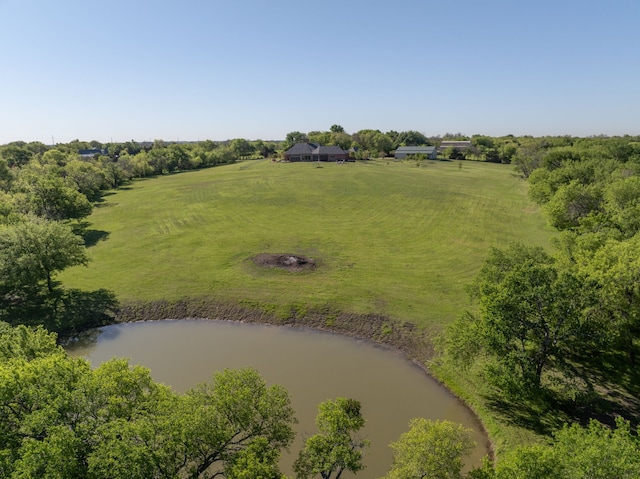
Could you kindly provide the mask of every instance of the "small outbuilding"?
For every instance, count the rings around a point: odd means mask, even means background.
[[[429,159],[437,159],[437,148],[434,146],[401,146],[396,149],[394,155],[395,159],[402,159],[420,154],[420,155],[424,155]]]

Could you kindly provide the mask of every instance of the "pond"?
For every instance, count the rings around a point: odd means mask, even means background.
[[[227,368],[255,367],[269,384],[280,384],[288,390],[298,419],[297,436],[290,453],[281,461],[283,472],[291,475],[291,465],[302,445],[303,438],[316,432],[314,421],[319,403],[338,397],[357,398],[362,404],[362,413],[367,422],[363,435],[372,442],[365,456],[366,469],[356,477],[373,478],[384,476],[391,464],[392,453],[388,445],[408,429],[408,421],[415,417],[455,421],[473,430],[477,447],[469,462],[475,465],[488,453],[487,439],[472,412],[422,369],[399,352],[378,346],[370,342],[331,333],[265,325],[247,324],[228,321],[193,320],[168,320],[111,325],[92,331],[67,348],[70,354],[85,357],[95,366],[113,357],[128,357],[131,363],[150,367],[153,378],[182,392],[199,383],[211,380],[213,372]]]

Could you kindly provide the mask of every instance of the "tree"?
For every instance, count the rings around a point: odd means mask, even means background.
[[[136,157],[143,155],[146,159],[148,164],[152,169],[154,174],[163,174],[172,171],[167,149],[161,140],[156,140],[153,147],[150,151],[136,155]]]
[[[355,473],[365,468],[362,462],[363,449],[368,446],[368,442],[357,437],[357,433],[364,426],[365,421],[360,412],[361,404],[356,399],[338,398],[336,400],[323,402],[319,406],[319,412],[316,418],[316,424],[320,433],[307,438],[304,446],[294,464],[294,471],[298,479],[304,479],[318,475],[325,479],[333,478],[339,479],[344,471]]]
[[[32,214],[53,220],[81,219],[91,214],[92,206],[87,197],[78,191],[74,187],[68,186],[63,178],[50,174],[33,172],[33,174],[24,175],[16,187],[17,193],[21,195],[21,208],[23,213]]]
[[[68,225],[38,217],[30,217],[25,221],[6,227],[0,231],[0,283],[5,291],[16,291],[38,287],[40,283],[45,283],[49,291],[53,290],[53,277],[56,272],[61,271],[71,266],[87,264],[88,259],[82,238],[76,236]]]
[[[243,369],[241,370],[228,370],[215,374],[213,382],[200,385],[188,392],[185,398],[185,413],[182,418],[180,435],[185,453],[193,457],[193,464],[188,466],[193,478],[200,477],[209,471],[217,463],[222,462],[224,467],[230,463],[235,463],[238,455],[253,444],[252,452],[258,454],[262,461],[270,457],[275,462],[279,455],[269,456],[266,450],[280,451],[289,446],[294,436],[292,425],[296,422],[287,392],[280,386],[267,387],[264,381],[255,369]]]
[[[631,176],[607,184],[604,195],[605,209],[610,220],[620,231],[626,237],[632,237],[640,231],[640,176]]]
[[[465,156],[464,151],[460,149],[455,147],[448,147],[443,151],[443,155],[445,158],[457,160],[464,160]]]
[[[552,448],[546,445],[530,445],[532,446],[519,447],[500,462],[493,473],[490,473],[489,467],[487,467],[487,479],[567,479],[564,474],[562,466],[559,462]]]
[[[585,428],[575,424],[563,428],[555,433],[553,441],[550,445],[523,446],[508,455],[497,464],[494,477],[496,479],[618,479],[634,479],[640,477],[640,448],[637,440],[632,433],[628,422],[618,418],[616,422],[617,427],[613,430],[594,420]]]
[[[412,130],[404,131],[397,134],[394,139],[392,138],[398,146],[416,146],[431,145],[428,139],[424,134]]]
[[[20,167],[28,163],[31,159],[33,155],[31,151],[23,146],[15,144],[11,144],[3,147],[0,151],[0,157],[4,159],[7,163],[9,167]]]
[[[640,477],[640,448],[636,437],[632,434],[629,422],[617,417],[615,429],[611,429],[595,420],[591,420],[587,428],[583,428],[576,424],[563,428],[554,434],[554,453],[559,463],[563,464],[566,479],[606,479],[614,477],[618,479],[632,479]]]
[[[170,170],[187,170],[191,169],[190,155],[187,146],[182,144],[174,143],[167,148],[168,162]]]
[[[556,267],[554,259],[538,247],[529,247],[519,244],[512,244],[506,250],[492,249],[472,288],[472,292],[479,297],[480,313],[476,319],[477,339],[483,349],[499,366],[495,379],[511,378],[520,386],[537,389],[541,383],[542,373],[550,367],[562,365],[564,360],[575,355],[590,345],[590,338],[596,337],[589,328],[596,327],[584,320],[584,313],[595,299],[590,290],[591,283],[580,279],[572,273],[560,270]]]
[[[524,178],[528,178],[532,172],[540,166],[542,162],[542,157],[544,153],[543,146],[538,142],[529,144],[518,149],[517,153],[513,161],[518,171],[522,174]]]
[[[500,156],[498,152],[495,148],[491,148],[486,151],[485,156],[485,160],[488,162],[496,163],[500,163],[501,161]]]
[[[393,464],[385,479],[457,479],[461,477],[461,471],[463,464],[462,458],[471,453],[475,445],[472,439],[472,431],[450,421],[438,421],[434,422],[423,418],[415,418],[409,422],[409,431],[401,435],[399,440],[391,444],[394,454]]]
[[[310,131],[307,135],[309,141],[317,145],[328,145],[331,139],[331,132],[321,131]]]
[[[250,156],[254,151],[253,145],[246,140],[242,138],[236,138],[231,141],[230,145],[230,149],[235,153],[236,157],[241,159]]]
[[[336,124],[333,124],[330,128],[330,132],[335,133],[343,133],[345,132],[344,128],[340,125]]]
[[[284,142],[283,146],[284,150],[287,150],[293,146],[297,143],[307,141],[308,139],[307,135],[298,131],[294,131],[288,133]]]
[[[618,241],[610,239],[594,253],[590,253],[578,256],[577,261],[579,270],[597,283],[598,306],[597,312],[601,315],[601,319],[615,337],[615,341],[628,356],[631,366],[635,365],[637,345],[635,343],[640,336],[640,234],[624,241]]]
[[[9,191],[13,178],[13,176],[5,159],[0,157],[0,190]]]
[[[349,150],[352,144],[352,140],[351,136],[346,133],[342,132],[333,133],[332,131],[329,141],[328,141],[327,145],[333,145],[340,146],[344,150]]]
[[[63,151],[56,149],[52,149],[45,152],[39,160],[41,164],[46,164],[58,166],[64,166],[67,162],[69,155]]]
[[[101,190],[107,186],[104,170],[99,168],[91,162],[78,160],[71,160],[65,165],[64,169],[68,179],[74,183],[77,190],[89,199],[94,200],[98,199]]]
[[[493,138],[487,136],[479,135],[473,135],[471,140],[473,145],[487,149],[492,149],[495,147],[494,140]]]
[[[598,185],[586,185],[582,184],[576,180],[572,181],[560,187],[545,205],[545,211],[552,226],[560,230],[565,229],[575,228],[579,226],[582,219],[595,212],[599,211],[602,200],[602,193]]]
[[[57,344],[55,336],[40,329],[33,330],[25,327],[11,328],[5,323],[0,323],[0,413],[0,477],[77,479],[89,477],[96,479],[201,478],[221,476],[229,478],[280,477],[277,465],[280,451],[289,445],[293,436],[292,426],[295,421],[287,393],[279,386],[267,386],[254,369],[228,370],[216,374],[211,382],[180,395],[153,380],[148,369],[138,366],[130,367],[125,359],[112,359],[93,369],[85,359],[69,357]]]
[[[254,151],[258,153],[262,158],[268,158],[274,156],[276,152],[275,146],[273,142],[265,142],[262,140],[257,140],[251,143]]]

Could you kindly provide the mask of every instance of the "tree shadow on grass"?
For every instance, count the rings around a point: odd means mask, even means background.
[[[548,436],[555,430],[562,427],[569,419],[559,411],[553,410],[551,405],[542,397],[527,397],[517,396],[512,398],[505,394],[500,392],[495,391],[484,395],[487,404],[493,411],[495,415],[508,424],[530,430],[540,435]]]
[[[615,419],[619,416],[636,423],[640,422],[640,371],[637,366],[631,364],[628,358],[624,353],[612,351],[591,355],[572,367],[572,372],[575,377],[579,377],[591,387],[588,392],[573,408],[577,419],[584,423],[590,418],[594,418],[607,425],[615,427]],[[573,405],[569,402],[565,407],[569,408]]]
[[[110,233],[106,231],[91,229],[89,229],[84,231],[82,236],[86,247],[90,247],[95,246],[98,242],[107,240]]]
[[[21,297],[15,297],[10,301],[4,300],[0,309],[0,319],[14,325],[19,324],[30,326],[43,326],[50,331],[56,332],[61,336],[70,336],[85,330],[113,323],[119,308],[119,304],[113,292],[103,289],[92,291],[83,291],[75,289],[62,290],[46,291],[31,291]]]
[[[95,246],[98,242],[107,240],[110,233],[106,231],[94,229],[89,228],[91,224],[87,221],[80,221],[73,225],[73,230],[75,234],[80,236],[83,238],[85,246],[90,247]]]
[[[578,423],[586,426],[592,418],[611,427],[615,427],[617,417],[621,417],[634,423],[640,422],[640,371],[631,367],[622,354],[593,355],[590,359],[564,365],[563,374],[555,373],[547,377],[544,383],[544,387],[534,391],[519,391],[495,388],[484,394],[487,405],[492,409],[495,415],[505,422],[547,436],[568,423]]]

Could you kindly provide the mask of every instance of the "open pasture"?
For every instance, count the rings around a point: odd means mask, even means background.
[[[527,184],[516,176],[511,166],[471,162],[429,162],[418,168],[414,162],[374,161],[342,164],[328,163],[278,163],[257,160],[136,182],[107,196],[89,218],[89,238],[98,238],[90,248],[91,264],[67,270],[59,277],[67,287],[113,290],[121,300],[150,300],[205,296],[250,304],[280,312],[325,305],[356,313],[374,312],[435,329],[455,318],[469,303],[464,287],[475,275],[490,247],[518,241],[547,246],[552,232],[526,195]],[[261,253],[292,253],[314,259],[316,269],[292,272],[256,265],[251,258]]]

